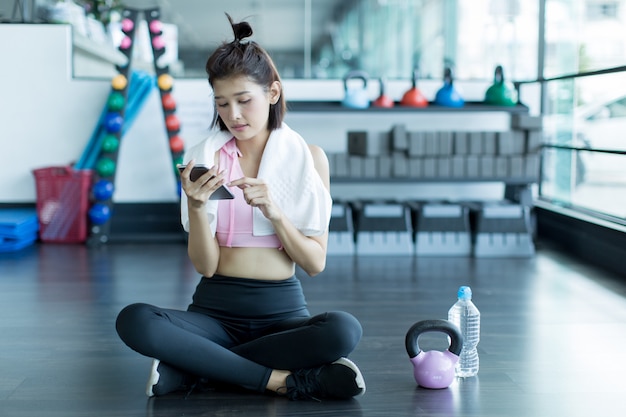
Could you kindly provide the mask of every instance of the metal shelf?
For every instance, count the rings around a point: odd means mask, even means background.
[[[491,182],[504,183],[508,185],[524,185],[533,184],[538,182],[538,178],[521,178],[507,177],[503,178],[497,177],[482,178],[478,177],[466,177],[462,178],[452,177],[441,178],[427,177],[391,177],[387,178],[377,177],[341,177],[331,176],[331,183],[339,183],[343,184],[356,183],[399,183],[401,184],[410,183],[486,183]]]
[[[343,106],[341,102],[331,101],[289,101],[287,104],[289,111],[296,112],[309,112],[313,113],[326,112],[366,113],[381,114],[406,113],[421,113],[444,112],[456,113],[481,112],[529,113],[528,107],[522,104],[514,106],[503,106],[489,105],[482,102],[466,102],[464,106],[459,108],[446,107],[430,103],[428,107],[420,108],[402,106],[398,103],[392,108],[380,108],[371,106],[365,109],[356,109]]]

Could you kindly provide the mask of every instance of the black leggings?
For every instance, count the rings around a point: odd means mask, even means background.
[[[187,311],[165,309],[142,303],[129,305],[119,313],[116,324],[117,333],[127,345],[141,354],[158,359],[186,374],[237,385],[261,392],[265,391],[272,369],[292,370],[313,367],[331,362],[352,352],[361,338],[362,330],[360,323],[349,313],[338,311],[328,312],[311,317],[307,309],[299,280],[295,276],[283,281],[267,281],[219,276],[209,278],[203,277],[196,290],[193,300]]]

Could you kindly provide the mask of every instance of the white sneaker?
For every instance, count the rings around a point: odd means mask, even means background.
[[[147,382],[146,391],[147,397],[151,397],[155,395],[153,387],[159,382],[160,375],[158,371],[158,367],[160,363],[160,361],[156,359],[153,359],[151,370],[149,378]]]

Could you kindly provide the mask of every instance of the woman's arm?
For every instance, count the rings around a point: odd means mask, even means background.
[[[189,219],[188,253],[189,257],[197,272],[207,277],[212,277],[215,273],[218,267],[220,250],[216,238],[213,236],[204,205],[198,208],[192,207],[192,203],[188,203]]]
[[[321,236],[305,236],[295,228],[295,227],[285,216],[281,216],[278,220],[272,222],[278,236],[282,243],[288,255],[310,276],[315,276],[324,270],[326,265],[327,246],[328,236],[328,228]],[[313,145],[309,145],[316,169],[328,191],[330,188],[330,182],[329,165],[327,157],[323,149],[318,146]]]
[[[223,182],[223,173],[218,174],[215,166],[195,181],[188,179],[194,164],[191,160],[187,167],[181,173],[181,185],[187,197],[187,204],[189,220],[188,253],[191,261],[197,271],[204,276],[209,277],[214,275],[218,267],[220,252],[218,243],[212,232],[205,206],[210,196]]]
[[[243,191],[247,203],[254,207],[258,207],[267,219],[271,221],[277,236],[280,240],[287,255],[309,275],[314,277],[325,269],[328,234],[328,229],[322,235],[308,237],[301,233],[276,205],[272,201],[268,186],[263,180],[245,177],[231,182],[230,185],[240,187]],[[316,146],[310,146],[316,169],[327,189],[330,187],[329,168],[328,160],[323,150]]]

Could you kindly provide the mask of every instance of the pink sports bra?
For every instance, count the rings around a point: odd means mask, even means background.
[[[225,200],[219,200],[218,205],[216,235],[220,246],[231,247],[249,247],[282,248],[282,244],[275,234],[264,236],[256,236],[252,235],[253,208],[245,202],[242,190],[237,187],[229,187],[230,191],[234,194],[235,199]],[[227,171],[226,182],[244,177],[238,158],[241,154],[236,145],[236,140],[233,138],[220,149],[219,158],[219,168]]]

